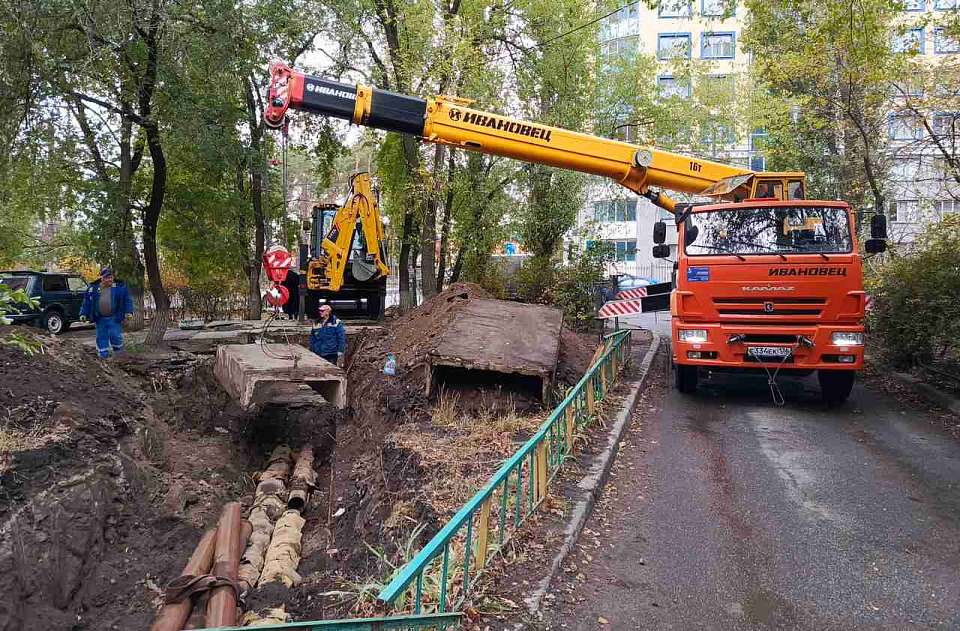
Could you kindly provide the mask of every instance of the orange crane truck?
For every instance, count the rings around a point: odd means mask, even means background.
[[[758,370],[766,373],[775,396],[778,372],[817,372],[825,401],[842,402],[850,393],[856,372],[863,364],[865,297],[854,215],[846,202],[805,200],[805,174],[798,172],[760,172],[472,109],[468,100],[443,95],[424,99],[366,86],[347,84],[301,73],[277,62],[272,66],[265,118],[268,125],[279,128],[290,108],[347,120],[354,124],[417,136],[424,141],[607,177],[673,213],[678,233],[674,286],[669,302],[672,319],[672,350],[676,388],[684,392],[695,391],[701,370]],[[885,250],[886,227],[884,215],[876,214],[871,220],[871,238],[864,244],[868,254]],[[654,257],[670,257],[664,221],[654,224]],[[664,193],[664,189],[713,199],[712,203],[679,203]]]

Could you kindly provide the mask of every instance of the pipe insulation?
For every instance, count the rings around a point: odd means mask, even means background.
[[[300,449],[294,468],[291,480],[291,489],[286,507],[290,510],[303,511],[309,497],[316,485],[317,475],[314,469],[314,455],[312,446],[306,445]]]
[[[299,584],[302,580],[297,570],[301,556],[301,549],[302,531],[306,521],[296,510],[287,510],[277,522],[265,558],[263,570],[258,585],[262,585],[272,582],[281,582],[289,588]]]
[[[267,468],[260,476],[253,504],[248,518],[253,528],[249,543],[242,556],[239,571],[240,592],[245,592],[256,585],[263,569],[265,554],[270,543],[276,519],[281,515],[285,507],[286,481],[290,471],[291,449],[284,444],[275,448],[271,454]]]

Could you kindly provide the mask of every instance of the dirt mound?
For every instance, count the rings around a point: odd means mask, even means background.
[[[132,357],[120,361],[100,362],[93,350],[66,339],[43,338],[45,353],[28,357],[15,348],[0,347],[0,629],[147,629],[155,613],[163,583],[178,573],[200,536],[202,527],[213,522],[223,502],[249,492],[249,460],[255,455],[239,432],[228,430],[232,417],[218,418],[216,392],[189,385],[204,382],[204,365],[181,356],[168,359]]]
[[[578,382],[589,367],[599,342],[597,335],[588,333],[580,333],[563,327],[561,331],[560,352],[557,370],[557,381],[569,387],[574,385]]]

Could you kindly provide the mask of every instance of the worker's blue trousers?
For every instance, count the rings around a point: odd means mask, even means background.
[[[109,357],[111,349],[115,353],[123,351],[124,347],[122,323],[118,322],[113,317],[109,317],[98,320],[95,324],[96,328],[96,344],[99,355],[103,358]]]

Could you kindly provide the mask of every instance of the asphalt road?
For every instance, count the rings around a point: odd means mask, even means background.
[[[786,407],[778,408],[770,403],[764,382],[727,378],[703,387],[696,396],[682,395],[662,385],[661,406],[634,428],[622,448],[614,477],[567,571],[552,589],[555,605],[547,607],[546,626],[551,629],[960,629],[960,443],[940,430],[926,412],[915,410],[885,393],[857,386],[849,403],[838,409],[826,409],[819,401],[815,378],[785,384]],[[670,371],[662,360],[658,366],[664,384]]]

